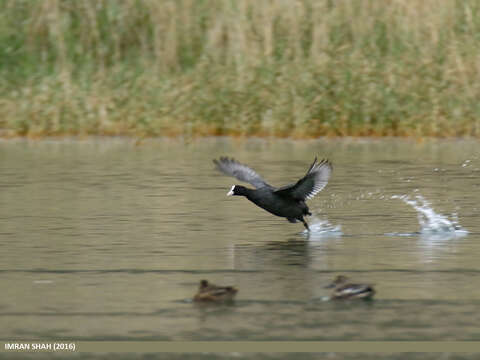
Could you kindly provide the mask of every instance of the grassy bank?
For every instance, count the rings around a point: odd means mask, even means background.
[[[241,0],[143,0],[106,1],[88,0],[0,0],[0,129],[4,136],[25,135],[30,136],[88,134],[117,134],[141,136],[174,135],[252,135],[305,137],[350,135],[357,136],[445,136],[480,135],[480,56],[480,1],[442,0],[343,1],[313,0]]]

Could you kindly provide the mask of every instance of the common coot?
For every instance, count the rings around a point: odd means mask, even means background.
[[[326,158],[318,163],[316,157],[305,176],[293,184],[277,188],[270,185],[259,175],[251,168],[231,158],[221,156],[219,160],[213,160],[217,169],[227,175],[232,176],[239,180],[252,184],[256,189],[252,189],[239,185],[234,185],[227,194],[229,196],[233,195],[244,196],[258,206],[277,216],[286,218],[289,222],[294,223],[300,220],[309,231],[309,227],[303,216],[311,215],[305,201],[312,198],[324,188],[327,184],[332,171],[332,165]]]

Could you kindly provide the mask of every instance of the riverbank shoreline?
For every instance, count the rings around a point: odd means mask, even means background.
[[[473,142],[478,141],[478,138],[469,136],[459,137],[411,137],[389,136],[376,137],[362,136],[327,136],[302,138],[288,137],[258,136],[232,136],[226,135],[208,136],[152,136],[144,137],[125,135],[70,135],[66,134],[62,135],[28,136],[5,136],[0,133],[0,142],[26,142],[30,143],[41,142],[90,142],[94,143],[99,142],[130,142],[136,146],[148,143],[163,142],[163,141],[182,142],[186,144],[205,141],[213,141],[238,143],[251,142],[301,142],[305,143],[318,142],[364,143],[372,143],[388,141],[399,142],[409,142],[417,144],[425,143],[464,142]]]

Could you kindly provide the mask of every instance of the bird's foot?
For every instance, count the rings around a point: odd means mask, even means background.
[[[302,222],[307,230],[308,231],[310,231],[309,227],[307,223],[303,218],[302,221]]]

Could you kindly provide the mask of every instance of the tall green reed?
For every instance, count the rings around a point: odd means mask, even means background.
[[[218,134],[310,137],[323,135],[476,136],[480,134],[479,80],[480,4],[476,1],[443,0],[342,1],[322,0],[241,0],[127,0],[121,1],[69,0],[2,0],[0,5],[0,124],[4,135],[121,134],[141,136],[172,135],[207,135]]]

